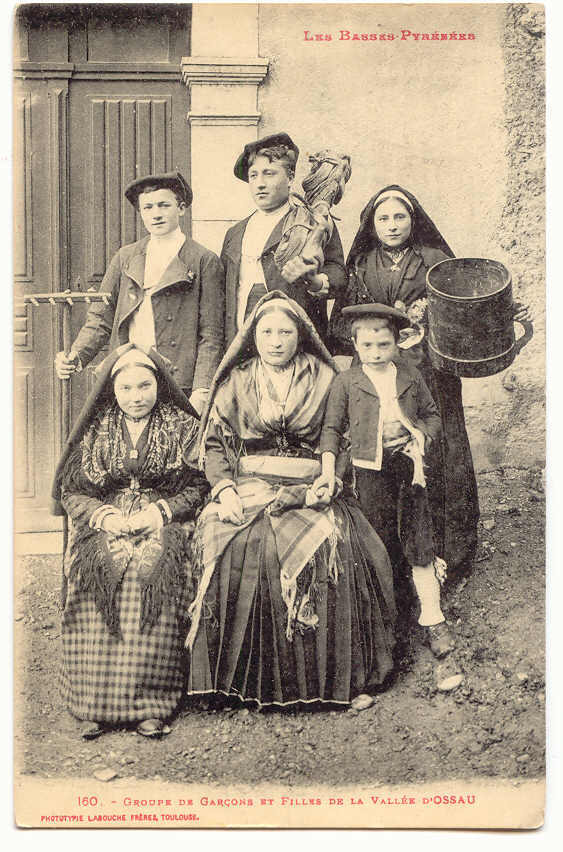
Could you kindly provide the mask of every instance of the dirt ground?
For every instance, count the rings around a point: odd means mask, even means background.
[[[316,782],[337,786],[364,783],[389,784],[453,778],[535,778],[544,772],[544,495],[540,472],[509,469],[480,475],[481,543],[472,575],[449,591],[445,613],[457,636],[458,648],[447,666],[464,674],[463,684],[447,694],[437,690],[438,668],[428,649],[420,645],[416,625],[407,632],[393,683],[377,697],[374,707],[360,713],[351,710],[259,711],[251,707],[213,708],[201,700],[183,709],[170,735],[160,742],[146,740],[130,730],[116,730],[91,743],[78,737],[78,723],[63,709],[58,694],[57,677],[60,654],[59,596],[60,556],[24,557],[17,570],[15,624],[17,653],[15,689],[19,718],[15,736],[16,758],[23,774],[44,778],[92,777],[101,769],[112,769],[116,778],[244,786],[270,780],[295,788]]]

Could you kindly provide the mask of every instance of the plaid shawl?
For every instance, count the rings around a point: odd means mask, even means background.
[[[191,649],[197,633],[204,599],[216,566],[227,548],[239,531],[251,525],[266,512],[273,530],[281,573],[282,595],[288,609],[287,638],[291,641],[293,625],[296,620],[308,625],[313,624],[307,594],[302,601],[296,602],[297,579],[303,569],[314,557],[319,549],[327,540],[330,546],[329,569],[332,578],[336,581],[336,556],[337,528],[334,514],[330,506],[321,511],[303,506],[307,484],[281,487],[253,477],[242,477],[237,480],[237,490],[243,506],[244,522],[237,526],[220,520],[217,513],[217,503],[209,503],[201,514],[194,538],[194,551],[199,554],[203,570],[197,595],[189,610],[192,622],[185,645]],[[287,498],[292,496],[299,508],[290,508],[278,514],[270,511],[275,501],[280,504],[280,492]]]
[[[294,438],[302,439],[312,446],[318,442],[329,389],[335,374],[334,369],[309,353],[300,353],[295,356],[295,370],[282,414],[275,390],[263,370],[259,357],[252,358],[239,368],[234,368],[229,377],[218,390],[209,420],[219,425],[223,435],[236,437],[242,441],[247,441],[286,432]]]
[[[210,503],[200,517],[194,538],[194,547],[202,572],[197,595],[190,609],[192,624],[185,645],[191,648],[197,634],[204,598],[216,565],[238,532],[267,514],[273,531],[281,573],[282,596],[288,608],[287,636],[290,641],[295,620],[308,625],[316,623],[309,592],[297,601],[297,578],[308,563],[314,567],[314,556],[327,541],[329,546],[329,570],[336,581],[336,554],[337,526],[332,508],[318,510],[305,507],[305,497],[309,482],[290,486],[271,483],[257,477],[237,476],[234,444],[284,432],[314,447],[318,441],[330,386],[338,369],[303,309],[281,291],[272,291],[262,298],[227,351],[212,383],[208,405],[202,416],[201,431],[200,465],[205,464],[205,438],[210,421],[218,424],[243,506],[244,522],[238,526],[220,521],[216,503]],[[262,369],[254,347],[254,330],[261,307],[271,299],[285,299],[298,327],[300,338],[299,351],[295,357],[295,369],[282,416],[275,390]]]

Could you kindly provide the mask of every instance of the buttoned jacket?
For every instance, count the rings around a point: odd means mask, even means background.
[[[351,444],[350,453],[352,459],[375,460],[377,452],[379,433],[380,400],[374,385],[360,366],[354,366],[336,376],[330,389],[320,442],[320,452],[331,452],[338,455],[343,437],[348,430]],[[440,434],[441,422],[437,407],[421,374],[416,368],[406,365],[399,356],[396,361],[397,373],[396,382],[398,403],[403,415],[431,441],[436,440]]]
[[[152,305],[154,317],[156,349],[171,362],[174,379],[185,390],[209,387],[224,350],[224,311],[225,297],[223,268],[218,256],[187,236],[184,243],[163,274],[159,283],[152,291]],[[114,256],[101,283],[100,291],[109,294],[108,305],[100,302],[91,305],[86,321],[72,346],[84,366],[90,362],[109,340],[110,351],[129,340],[129,322],[143,300],[145,293],[143,288],[147,247],[150,236],[139,241],[122,247]]]
[[[285,281],[275,263],[274,255],[283,234],[285,216],[275,226],[265,244],[260,260],[262,264],[267,290],[281,290],[301,305],[310,317],[322,338],[326,338],[328,321],[326,299],[335,298],[346,285],[346,273],[340,236],[335,225],[331,238],[324,249],[325,263],[320,271],[328,276],[330,288],[328,296],[324,298],[316,298],[307,292],[307,283],[300,279],[291,284]],[[221,254],[226,276],[226,308],[225,325],[226,342],[228,346],[237,333],[238,291],[243,237],[250,217],[247,217],[228,230],[225,236]]]

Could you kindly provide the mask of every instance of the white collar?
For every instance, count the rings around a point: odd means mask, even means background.
[[[389,361],[384,370],[373,369],[371,365],[367,364],[362,364],[362,370],[368,377],[376,382],[379,380],[382,381],[396,377],[396,366],[393,361]]]
[[[286,201],[284,204],[272,211],[265,211],[258,208],[256,209],[254,214],[260,217],[269,218],[280,218],[287,213],[290,209],[289,201]]]
[[[149,245],[150,249],[155,249],[159,252],[171,251],[184,243],[185,236],[179,226],[173,232],[160,236],[150,234]]]

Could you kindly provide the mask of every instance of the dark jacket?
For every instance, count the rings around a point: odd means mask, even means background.
[[[378,280],[372,280],[366,275],[365,260],[356,266],[349,268],[347,285],[336,299],[329,322],[329,334],[330,346],[333,353],[345,355],[355,354],[350,338],[350,324],[341,313],[343,307],[368,302],[382,303],[393,307],[396,300],[403,301],[408,308],[415,300],[426,297],[426,277],[429,267],[449,257],[442,250],[430,247],[415,246],[408,261],[393,286],[392,292],[388,292]]]
[[[299,279],[291,285],[284,280],[274,261],[274,254],[282,237],[284,218],[275,227],[267,241],[260,259],[263,266],[265,280],[268,290],[281,290],[301,305],[313,322],[322,339],[326,340],[328,320],[327,316],[326,299],[318,299],[307,293],[307,286]],[[230,228],[225,235],[221,256],[226,275],[226,311],[225,324],[226,346],[230,344],[237,332],[237,305],[242,242],[245,230],[250,216]],[[330,240],[324,249],[325,263],[320,271],[328,276],[330,287],[328,298],[335,298],[346,285],[346,276],[344,259],[340,237],[335,226]]]
[[[172,363],[171,369],[178,385],[187,390],[209,387],[224,350],[224,272],[218,257],[203,246],[187,237],[178,254],[169,265],[152,297],[157,351]],[[86,320],[73,345],[83,366],[90,362],[109,340],[110,351],[129,340],[129,320],[144,298],[143,287],[147,246],[150,236],[123,247],[114,256],[101,283],[100,291],[110,294],[109,305],[102,302],[92,304]]]
[[[365,459],[375,459],[377,452],[380,403],[375,387],[360,366],[355,366],[337,375],[330,389],[320,443],[320,452],[331,452],[338,456],[343,436],[349,428],[350,434],[350,454],[352,458]],[[439,436],[441,425],[439,413],[426,384],[418,370],[398,358],[396,362],[397,372],[397,393],[400,409],[412,424],[433,441]]]

